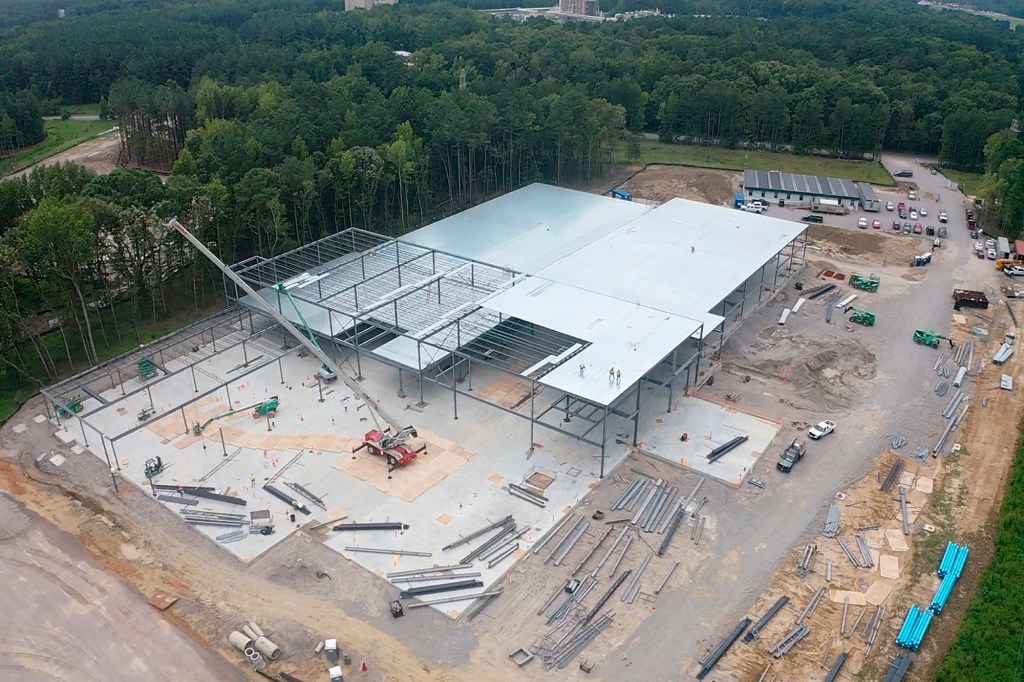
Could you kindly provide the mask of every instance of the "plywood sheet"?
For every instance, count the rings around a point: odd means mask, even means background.
[[[900,574],[899,561],[896,556],[883,554],[879,558],[880,575],[884,578],[894,579],[898,579]]]

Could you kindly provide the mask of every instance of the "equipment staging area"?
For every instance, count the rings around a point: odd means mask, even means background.
[[[313,335],[347,380],[331,384],[317,379],[319,362],[251,296],[226,280],[233,307],[150,345],[43,390],[65,442],[74,441],[106,461],[116,475],[149,489],[202,533],[248,562],[303,525],[324,524],[325,544],[374,573],[457,562],[474,544],[448,551],[443,548],[487,524],[514,515],[518,534],[507,553],[478,568],[482,586],[490,586],[554,527],[634,448],[738,486],[775,436],[778,426],[686,395],[713,375],[722,343],[760,303],[770,299],[803,261],[805,225],[679,199],[655,208],[536,183],[396,239],[351,229],[271,259],[250,259],[231,268],[280,315]],[[398,415],[416,430],[418,457],[395,468],[363,447],[365,433],[390,426],[382,414]],[[742,430],[750,438],[709,467],[698,457]],[[647,432],[651,423],[671,423],[671,433],[713,433],[711,442],[684,442]],[[350,523],[400,523],[409,527],[375,531],[330,529]],[[455,618],[472,604],[465,599],[436,607]],[[346,389],[350,377],[358,380],[362,395]]]

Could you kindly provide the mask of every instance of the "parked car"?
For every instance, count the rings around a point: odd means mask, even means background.
[[[790,473],[797,462],[801,461],[806,451],[805,444],[797,439],[794,439],[790,445],[782,452],[777,463],[777,469],[785,473]]]
[[[923,230],[921,223],[915,223],[913,227],[913,233],[916,234],[922,234]]]
[[[938,215],[938,219],[940,223],[945,223],[948,221],[948,217],[945,211],[940,211]]]
[[[1024,267],[1020,266],[1008,266],[1003,268],[1003,273],[1009,276],[1014,277],[1019,277],[1024,276]]]
[[[947,235],[947,228],[944,226],[939,226],[937,233],[937,236],[941,238],[945,238]]]
[[[865,217],[861,217],[858,221],[857,227],[863,229],[867,229],[868,225],[867,219]]]
[[[805,222],[814,223],[823,223],[823,216],[813,214],[809,214],[802,217],[801,220]]]
[[[917,192],[914,190],[910,190],[908,193],[908,199],[911,200],[917,200],[918,198]]]
[[[923,207],[921,207],[918,211],[919,215],[925,218],[928,214],[927,210]]]
[[[911,234],[912,230],[912,226],[909,222],[905,222],[903,225],[903,234],[907,234],[907,235]]]
[[[835,431],[836,425],[833,421],[826,420],[820,422],[809,429],[808,434],[809,438],[817,440]]]
[[[973,247],[975,251],[975,252],[984,253],[985,249],[983,244],[979,242],[974,242]]]
[[[981,235],[981,231],[977,230],[972,230],[970,233],[971,238],[974,239],[978,239]]]
[[[756,206],[759,206],[765,209],[769,208],[769,204],[766,200],[760,199],[755,199],[749,202],[749,203]]]
[[[898,231],[901,229],[901,225],[899,221],[893,221],[892,225],[892,229]]]
[[[893,175],[898,178],[908,178],[913,177],[913,171],[905,169],[903,170],[896,171]]]
[[[872,222],[872,228],[875,229],[881,229],[881,221],[877,219]]]
[[[938,175],[938,170],[934,167],[933,166],[930,170],[931,175]]]
[[[928,236],[934,236],[935,234],[935,230],[934,226],[928,225],[925,230],[925,234]]]
[[[937,238],[933,240],[933,249],[941,248],[942,244],[942,243],[941,239]]]
[[[917,220],[919,215],[917,211],[913,209],[911,209],[909,215],[911,220]]]
[[[893,202],[889,201],[886,205],[886,210],[890,212],[894,211],[895,209]]]
[[[897,213],[901,219],[905,220],[908,218],[908,214],[906,210],[901,210]]]
[[[995,250],[990,248],[986,251],[986,255],[987,259],[992,260],[996,260],[997,256],[996,252]]]
[[[986,248],[989,249],[994,249],[996,245],[996,244],[995,240],[990,238],[991,239],[986,239],[984,243]]]
[[[753,204],[744,204],[739,208],[743,211],[747,212],[751,212],[759,214],[765,210],[762,206]]]

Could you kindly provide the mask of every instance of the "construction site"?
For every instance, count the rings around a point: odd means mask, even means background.
[[[989,519],[995,492],[967,501],[962,491],[999,489],[1021,404],[1012,382],[1014,311],[999,293],[1000,276],[953,237],[926,267],[912,267],[920,239],[818,227],[680,198],[654,206],[543,185],[532,185],[394,239],[352,228],[273,258],[223,264],[179,222],[171,225],[224,275],[225,310],[153,343],[49,387],[3,431],[3,481],[25,473],[24,509],[85,538],[86,551],[148,598],[160,616],[227,662],[220,679],[538,679],[554,672],[574,679],[877,680],[927,679],[927,656],[955,633],[956,579],[973,580],[968,541]],[[951,289],[984,290],[997,306],[954,311]],[[58,664],[17,658],[30,673]]]

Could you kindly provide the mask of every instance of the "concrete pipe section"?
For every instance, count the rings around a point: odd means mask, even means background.
[[[255,640],[255,646],[256,650],[271,660],[277,660],[280,656],[280,650],[278,646],[265,637],[260,637]]]
[[[242,625],[241,632],[249,638],[254,641],[263,634],[255,632],[249,625]]]
[[[253,649],[253,639],[242,633],[237,631],[233,631],[228,635],[228,640],[231,645],[242,652],[246,652]]]

